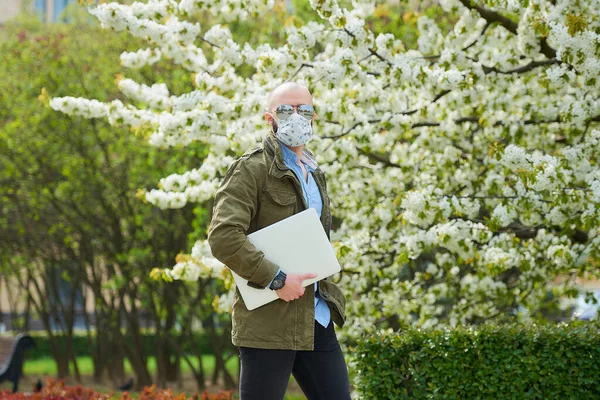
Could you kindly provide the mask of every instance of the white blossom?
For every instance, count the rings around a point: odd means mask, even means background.
[[[600,2],[488,0],[481,7],[516,15],[516,34],[497,23],[486,26],[486,17],[457,0],[440,0],[441,9],[457,17],[451,29],[442,30],[434,19],[422,14],[417,21],[419,36],[414,50],[390,33],[374,34],[365,21],[376,10],[372,1],[354,1],[349,10],[335,0],[310,0],[321,20],[281,29],[287,40],[285,45],[237,43],[228,25],[238,18],[260,18],[275,4],[272,0],[218,0],[207,2],[188,0],[150,0],[127,5],[109,1],[89,9],[104,27],[129,33],[148,42],[141,50],[121,53],[121,63],[129,69],[170,61],[187,72],[196,89],[178,96],[165,83],[145,84],[124,77],[118,87],[131,102],[64,97],[50,99],[50,107],[67,115],[106,119],[113,126],[150,129],[149,144],[161,148],[201,142],[209,154],[192,170],[178,174],[168,170],[155,188],[145,192],[145,200],[165,210],[212,199],[231,161],[257,144],[269,130],[262,117],[268,92],[290,78],[311,88],[318,113],[314,137],[309,144],[326,176],[333,214],[339,222],[331,236],[342,266],[353,273],[343,273],[340,284],[348,297],[348,323],[340,335],[356,337],[394,314],[400,323],[424,326],[468,324],[472,319],[507,315],[499,306],[514,303],[524,309],[516,315],[521,322],[534,318],[526,310],[538,308],[555,277],[585,265],[589,274],[599,276],[600,271],[587,260],[599,256],[597,228],[600,222],[600,130],[596,124],[600,113],[600,53],[599,40]],[[188,258],[166,271],[175,279],[223,278],[224,266],[212,257],[206,241],[199,237]],[[187,21],[194,13],[210,13],[211,27]],[[232,300],[232,290],[213,302],[226,312]],[[586,231],[586,243],[578,243],[564,232]],[[586,24],[570,28],[567,15],[583,16]],[[546,29],[549,50],[542,46],[540,30]],[[237,74],[240,66],[253,71],[248,77]]]

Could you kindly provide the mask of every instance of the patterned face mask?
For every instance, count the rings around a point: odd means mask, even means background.
[[[297,113],[294,113],[282,122],[278,122],[276,126],[277,128],[274,133],[275,137],[283,143],[289,146],[296,147],[304,144],[309,140],[312,135],[312,130],[311,121],[301,116]]]

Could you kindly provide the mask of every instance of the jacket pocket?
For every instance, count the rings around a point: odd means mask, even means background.
[[[259,229],[270,225],[288,217],[294,214],[296,208],[297,198],[296,194],[293,192],[279,190],[270,189],[264,190],[262,202],[260,206],[259,219]]]
[[[343,325],[346,319],[345,309],[346,303],[346,299],[342,291],[339,286],[334,283],[327,278],[319,282],[319,290],[322,296],[328,303],[332,304],[339,315],[340,321],[336,321],[340,327]]]

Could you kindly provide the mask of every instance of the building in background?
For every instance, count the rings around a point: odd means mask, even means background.
[[[8,20],[17,16],[22,11],[28,10],[33,11],[38,15],[42,21],[49,23],[57,22],[61,14],[69,4],[78,2],[76,0],[0,0],[0,27]]]

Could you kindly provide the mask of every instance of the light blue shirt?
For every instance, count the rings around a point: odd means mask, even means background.
[[[293,171],[300,182],[308,208],[314,208],[320,217],[322,212],[323,204],[320,192],[315,180],[312,174],[315,169],[310,165],[301,160],[308,173],[308,183],[305,179],[301,168],[297,162],[298,158],[296,154],[285,145],[278,141],[282,150],[285,165]],[[317,289],[317,283],[315,283],[315,318],[318,323],[325,327],[329,326],[330,318],[330,310],[325,301],[319,295]]]

